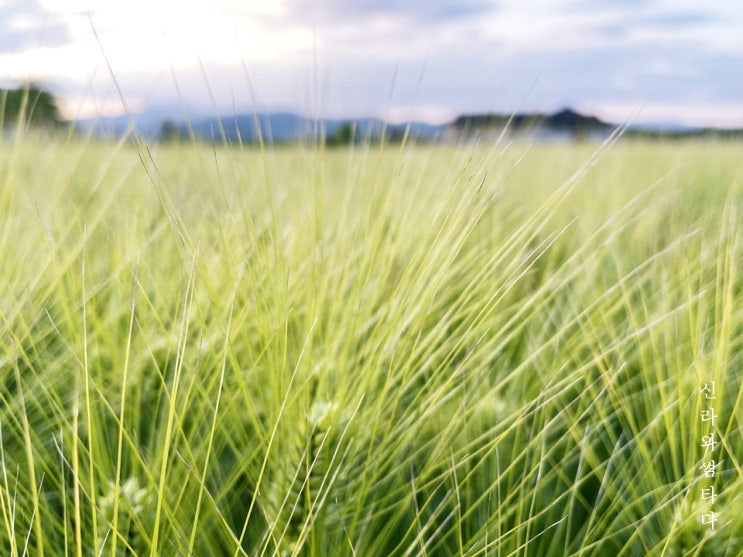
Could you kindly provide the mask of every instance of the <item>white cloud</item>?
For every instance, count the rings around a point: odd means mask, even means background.
[[[412,104],[409,106],[392,106],[379,116],[385,118],[390,122],[395,123],[402,123],[410,121],[420,121],[435,124],[441,124],[451,122],[457,117],[458,113],[449,106],[432,104]]]

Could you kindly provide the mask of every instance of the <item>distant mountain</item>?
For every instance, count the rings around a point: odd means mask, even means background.
[[[609,135],[616,126],[602,121],[594,116],[583,115],[569,108],[566,108],[553,114],[533,113],[517,113],[510,115],[506,114],[490,113],[459,116],[450,126],[448,136],[453,139],[462,140],[475,139],[496,139],[501,136],[520,137],[533,140],[548,139],[600,138]]]
[[[573,141],[578,139],[595,140],[605,140],[619,125],[602,121],[594,116],[580,114],[569,107],[553,114],[533,113],[517,113],[512,115],[491,113],[460,116],[451,124],[444,135],[444,139],[450,141],[494,141],[504,137],[511,139],[515,138],[530,141]],[[622,138],[631,139],[743,139],[743,129],[710,128],[687,126],[669,122],[652,124],[633,124],[623,131]]]
[[[604,140],[619,126],[567,108],[551,114],[539,113],[486,113],[461,115],[449,124],[436,125],[420,122],[388,124],[377,118],[339,119],[322,118],[318,120],[290,112],[264,113],[255,114],[247,113],[217,117],[187,109],[168,107],[154,107],[135,115],[74,121],[79,130],[99,136],[118,137],[135,130],[149,141],[195,138],[204,142],[255,143],[261,138],[268,143],[289,143],[321,139],[331,144],[343,144],[352,140],[359,141],[378,140],[384,134],[389,140],[399,140],[407,134],[411,139],[425,141],[461,142],[476,141],[495,141],[503,138],[540,142],[547,141]],[[743,138],[743,130],[686,127],[670,123],[633,125],[623,132],[625,138]]]
[[[98,136],[118,137],[135,130],[149,140],[161,139],[165,135],[169,139],[194,137],[202,141],[257,142],[260,138],[271,143],[284,143],[321,138],[333,138],[344,125],[352,128],[354,137],[360,140],[381,138],[383,131],[389,137],[401,137],[409,126],[409,135],[417,139],[432,140],[440,136],[446,126],[417,122],[385,125],[383,120],[375,118],[345,119],[315,119],[288,112],[251,114],[245,113],[228,116],[192,116],[187,120],[180,110],[156,108],[132,116],[104,117],[94,120],[79,120],[74,123],[80,129]]]
[[[178,125],[186,120],[185,113],[197,117],[204,112],[189,108],[183,108],[167,105],[151,107],[139,113],[110,117],[102,117],[87,119],[79,119],[74,121],[75,126],[81,131],[101,137],[121,137],[135,129],[146,138],[152,140],[157,139],[163,125],[168,122]]]
[[[333,138],[343,126],[353,127],[355,137],[374,139],[381,138],[383,131],[389,136],[402,135],[409,124],[411,136],[419,139],[432,140],[442,132],[443,127],[419,122],[399,124],[386,124],[380,119],[371,118],[353,119],[321,119],[317,120],[292,113],[274,113],[270,114],[243,114],[227,117],[213,117],[192,121],[190,131],[186,125],[181,124],[181,130],[185,136],[192,132],[196,138],[208,140],[226,140],[230,142],[256,142],[261,136],[266,142],[283,143],[320,138]]]
[[[566,108],[545,118],[544,125],[549,128],[571,130],[575,132],[589,132],[594,131],[609,132],[617,126],[606,123],[593,116],[586,116],[578,113],[568,108]]]
[[[192,133],[198,139],[210,141],[220,141],[225,140],[232,143],[241,142],[256,142],[260,137],[269,142],[284,142],[300,138],[309,128],[309,122],[304,118],[294,113],[277,113],[275,114],[238,114],[233,116],[213,117],[208,117],[192,120],[189,126],[185,123],[180,124],[181,134],[187,137]]]

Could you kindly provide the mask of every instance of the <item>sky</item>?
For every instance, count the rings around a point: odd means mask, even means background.
[[[0,87],[12,87],[31,79],[54,92],[67,119],[136,112],[155,107],[188,111],[189,115],[262,111],[290,111],[326,117],[379,116],[396,122],[413,119],[442,124],[464,113],[537,111],[550,112],[569,106],[612,122],[656,122],[743,128],[743,1],[731,0],[422,0],[0,0]]]

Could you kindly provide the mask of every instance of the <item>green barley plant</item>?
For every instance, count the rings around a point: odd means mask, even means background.
[[[7,555],[369,556],[740,555],[743,550],[742,442],[743,288],[742,178],[737,145],[611,141],[604,145],[358,145],[346,147],[219,145],[97,141],[76,136],[41,138],[30,133],[2,140],[0,168],[0,546]]]

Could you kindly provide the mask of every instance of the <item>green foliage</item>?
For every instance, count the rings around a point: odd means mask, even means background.
[[[24,127],[39,127],[52,128],[60,126],[62,121],[55,98],[51,93],[34,84],[29,84],[24,87],[13,89],[0,89],[0,128],[22,125]]]
[[[352,123],[348,123],[340,126],[334,134],[326,140],[326,144],[330,146],[346,146],[356,142],[356,126]]]
[[[140,146],[26,138],[0,153],[0,544],[11,555],[596,555],[741,555],[741,502],[743,310],[740,164],[736,145],[619,144],[592,154],[590,145],[497,149],[436,146],[323,150],[215,148],[186,143]],[[718,435],[716,476],[704,477],[702,437],[713,431]],[[715,428],[699,419],[709,404],[699,390],[710,380],[717,384]],[[720,514],[714,531],[700,519],[712,509]],[[712,504],[701,496],[713,484],[719,496]]]
[[[161,124],[157,137],[158,141],[163,142],[178,142],[188,140],[188,133],[177,124],[169,120],[167,120]]]

